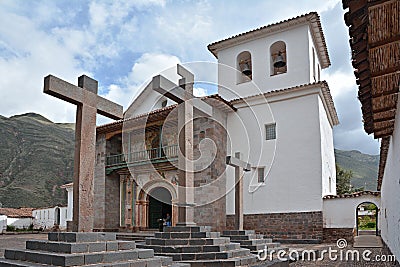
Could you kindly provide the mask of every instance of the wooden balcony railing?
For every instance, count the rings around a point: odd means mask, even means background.
[[[178,157],[178,145],[172,145],[151,149],[140,151],[136,151],[131,153],[114,155],[107,156],[106,161],[106,168],[114,167],[119,166],[124,166],[128,164],[132,164],[149,161],[166,161],[169,159],[174,159]]]

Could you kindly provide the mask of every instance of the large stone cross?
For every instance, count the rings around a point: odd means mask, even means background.
[[[123,107],[97,95],[98,87],[98,82],[90,77],[83,75],[78,78],[78,87],[56,77],[50,75],[44,78],[44,93],[51,95],[77,105],[75,132],[75,147],[74,166],[73,189],[73,223],[68,231],[89,232],[93,231],[94,211],[93,207],[94,197],[93,187],[94,177],[95,158],[96,132],[96,115],[97,113],[113,119],[123,119]]]
[[[226,161],[227,164],[232,166],[235,167],[235,229],[238,230],[243,230],[243,220],[244,222],[243,213],[243,181],[241,173],[243,169],[243,171],[250,171],[252,166],[248,163],[241,160],[240,159],[240,152],[236,152],[235,157],[229,156],[227,156]]]
[[[152,89],[178,103],[178,115],[179,147],[181,152],[178,157],[178,164],[179,168],[178,175],[178,221],[177,225],[188,226],[195,225],[194,220],[194,180],[193,147],[193,109],[194,107],[206,114],[208,116],[212,116],[212,107],[203,101],[193,96],[193,91],[194,75],[179,64],[177,66],[177,73],[182,77],[179,81],[179,86],[164,77],[160,75],[153,77],[152,84]]]

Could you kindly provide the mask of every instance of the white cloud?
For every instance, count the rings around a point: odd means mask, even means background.
[[[126,108],[133,99],[146,85],[146,83],[150,81],[153,76],[162,73],[162,75],[176,82],[178,77],[176,74],[176,65],[181,62],[176,56],[158,53],[145,53],[134,63],[130,73],[125,77],[121,79],[120,85],[113,84],[108,87],[109,91],[105,97],[122,105]]]
[[[208,95],[208,93],[206,89],[199,87],[195,87],[194,86],[193,91],[194,96],[200,97]]]

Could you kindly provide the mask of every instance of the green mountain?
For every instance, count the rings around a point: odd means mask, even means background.
[[[72,181],[73,171],[74,123],[54,123],[40,115],[32,113],[28,113],[7,118],[0,115],[0,202],[3,207],[42,207],[66,204],[66,195],[65,190],[60,188],[61,185]],[[335,150],[336,161],[343,169],[352,170],[353,174],[352,185],[356,187],[362,187],[366,185],[365,190],[376,190],[379,156],[366,155],[358,151],[349,151]]]
[[[362,187],[366,190],[377,191],[377,183],[379,160],[379,155],[372,155],[364,154],[358,151],[353,150],[351,151],[344,151],[335,149],[335,156],[337,164],[344,169],[353,171],[353,178],[351,179],[351,183],[354,188],[358,188]]]
[[[60,188],[61,185],[72,181],[73,171],[73,162],[74,134],[73,125],[54,123],[40,115],[32,113],[19,115],[8,118],[1,116],[0,119],[0,202],[3,207],[42,207],[66,204],[66,195],[65,190]]]

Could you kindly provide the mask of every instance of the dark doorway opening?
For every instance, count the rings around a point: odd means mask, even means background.
[[[60,209],[61,208],[57,207],[55,209],[55,225],[60,225],[61,218]]]
[[[171,200],[172,198],[170,193],[166,188],[158,187],[150,191],[149,196],[148,224],[149,228],[154,229],[159,229],[158,219],[165,219],[168,213],[172,217],[172,209]]]

